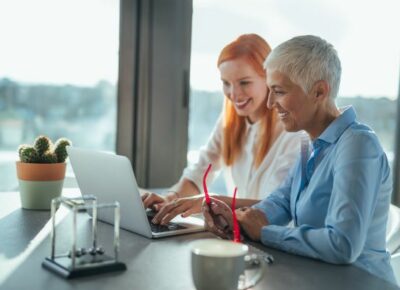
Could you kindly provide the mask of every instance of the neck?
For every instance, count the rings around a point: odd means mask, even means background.
[[[324,108],[317,110],[312,121],[313,124],[311,125],[309,129],[306,130],[312,140],[314,140],[320,136],[323,132],[340,114],[340,112],[334,104],[330,104]]]
[[[248,120],[250,124],[253,124],[260,120],[267,112],[267,107],[265,106],[261,106],[261,107],[257,109],[254,113],[247,116],[247,120]]]

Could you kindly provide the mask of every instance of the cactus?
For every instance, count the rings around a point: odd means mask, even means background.
[[[21,145],[19,148],[19,153],[20,159],[22,162],[29,163],[38,163],[39,159],[39,157],[34,147],[27,145]]]
[[[46,151],[41,157],[40,159],[40,163],[58,163],[58,159],[56,154],[55,153],[50,151]]]
[[[47,137],[42,135],[42,136],[37,137],[34,143],[34,147],[37,152],[39,156],[43,156],[45,152],[51,150],[52,144],[51,140]]]
[[[71,145],[71,142],[65,138],[61,138],[57,140],[57,141],[54,147],[51,140],[45,136],[39,136],[35,141],[33,146],[25,144],[19,146],[18,151],[21,162],[28,163],[64,163],[67,157],[66,145],[67,146]]]
[[[66,149],[66,146],[70,146],[71,144],[71,143],[68,139],[64,138],[59,138],[61,139],[58,139],[55,145],[54,153],[56,154],[59,163],[60,162],[64,162],[68,156]]]
[[[22,150],[23,150],[28,147],[30,147],[32,146],[27,144],[23,144],[18,147],[18,152],[20,159],[21,157]]]

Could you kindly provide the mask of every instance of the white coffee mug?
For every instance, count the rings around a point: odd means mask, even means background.
[[[197,290],[229,290],[246,289],[255,285],[261,278],[265,268],[265,264],[261,258],[256,255],[248,255],[249,249],[247,245],[226,240],[212,239],[204,239],[193,242],[191,246],[191,254],[192,276],[194,284]],[[254,268],[255,266],[259,268],[251,279],[247,281],[239,280],[247,268]]]

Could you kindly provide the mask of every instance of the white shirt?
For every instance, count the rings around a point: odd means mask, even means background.
[[[212,163],[212,169],[207,178],[207,184],[210,185],[216,177],[219,170],[223,172],[228,191],[228,195],[233,195],[234,186],[238,187],[237,197],[242,198],[263,199],[276,188],[277,188],[284,179],[300,153],[301,140],[306,135],[302,132],[291,133],[284,131],[279,135],[273,144],[259,167],[255,168],[254,163],[254,153],[257,149],[257,145],[260,122],[252,124],[246,122],[246,136],[241,155],[235,161],[233,165],[227,167],[222,158],[222,138],[223,140],[222,118],[219,119],[206,145],[201,148],[198,162],[195,164],[186,168],[183,173],[183,177],[188,179],[195,183],[199,190],[203,193],[202,178],[209,164]]]

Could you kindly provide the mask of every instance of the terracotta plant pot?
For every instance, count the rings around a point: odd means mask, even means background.
[[[16,163],[17,173],[19,184],[19,189],[22,207],[26,209],[43,210],[50,210],[51,200],[61,195],[66,169],[66,163],[54,163],[50,164],[30,163],[25,163],[18,161]]]

